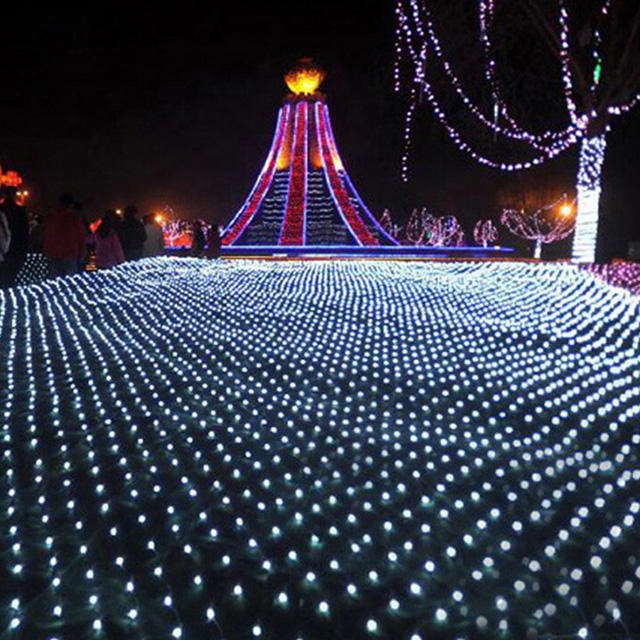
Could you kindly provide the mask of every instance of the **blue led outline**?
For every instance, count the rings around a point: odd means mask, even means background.
[[[362,210],[374,224],[377,229],[389,240],[395,245],[401,244],[386,232],[376,219],[371,213],[365,205],[351,181],[338,149],[332,129],[328,111],[328,105],[324,104],[324,110],[326,115],[325,120],[327,128],[328,137],[330,137],[333,142],[336,154],[340,159],[343,169],[341,173],[344,178],[349,189],[356,198],[361,207]]]
[[[274,136],[270,148],[263,166],[256,179],[250,192],[242,206],[223,230],[221,234],[221,239],[223,239],[225,234],[229,231],[246,210],[249,206],[253,196],[257,189],[263,175],[265,175],[268,167],[276,151],[276,143],[278,139],[278,133],[282,120],[286,118],[290,109],[290,105],[286,104],[279,109]],[[244,232],[244,228],[238,235],[232,244],[226,246],[232,246],[237,242]],[[268,187],[256,208],[256,213],[259,208],[262,201],[268,190]],[[245,227],[249,225],[253,215],[248,221]],[[281,145],[277,145],[278,150]],[[269,182],[271,184],[272,178]]]
[[[294,113],[294,124],[291,145],[289,167],[289,178],[287,188],[287,194],[282,219],[281,227],[277,245],[280,246],[282,241],[282,236],[284,231],[287,212],[291,189],[291,184],[293,176],[293,172],[292,170],[294,158],[294,153],[298,132],[298,108],[302,105],[302,101],[297,103]],[[297,246],[295,245],[281,245],[284,246]]]
[[[321,250],[325,249],[340,250],[345,252],[363,250],[372,252],[379,251],[393,253],[442,253],[451,252],[458,253],[469,252],[492,253],[510,253],[514,251],[514,247],[484,247],[477,245],[453,246],[443,246],[439,247],[427,245],[407,245],[397,244],[395,245],[308,245],[304,246],[298,245],[226,245],[221,251],[268,250],[279,252],[290,250],[313,252],[314,249]]]
[[[316,134],[318,145],[320,150],[320,154],[322,162],[322,169],[326,184],[332,199],[346,227],[356,242],[356,246],[365,246],[350,225],[345,216],[332,188],[330,179],[328,175],[324,157],[324,146],[321,139],[320,129],[318,121],[318,111],[323,106],[320,101],[316,101],[314,105],[315,114]],[[330,158],[332,158],[331,150],[330,148],[326,150]],[[314,245],[318,247],[323,245]]]
[[[308,140],[308,132],[309,122],[308,103],[303,100],[304,108],[304,169],[305,170],[304,179],[303,220],[303,236],[302,240],[303,246],[307,246],[307,218],[308,202],[307,204],[308,190],[309,164],[308,149],[309,151]]]

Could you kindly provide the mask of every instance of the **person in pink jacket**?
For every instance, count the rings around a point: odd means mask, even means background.
[[[124,253],[117,229],[119,218],[114,210],[107,210],[102,217],[100,224],[95,233],[96,269],[106,269],[120,264],[125,261]]]

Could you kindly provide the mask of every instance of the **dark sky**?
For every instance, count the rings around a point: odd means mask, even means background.
[[[212,216],[224,223],[237,211],[262,166],[272,137],[278,108],[287,90],[281,76],[300,56],[311,56],[326,69],[325,91],[339,150],[353,181],[367,205],[377,216],[386,207],[400,220],[415,206],[428,206],[435,214],[458,213],[470,230],[476,218],[495,216],[495,189],[519,178],[478,165],[451,145],[427,109],[418,114],[409,183],[400,180],[401,143],[406,95],[393,92],[394,1],[354,1],[339,3],[268,2],[254,8],[244,3],[220,3],[198,12],[159,9],[157,4],[145,11],[111,11],[26,16],[2,36],[2,71],[5,81],[0,91],[0,165],[20,171],[33,195],[31,207],[44,211],[62,191],[71,191],[91,213],[135,203],[144,211],[157,210],[168,204],[185,217]],[[633,160],[640,133],[640,111],[616,123],[609,139],[603,196],[610,242],[615,245],[640,234],[635,205],[640,168]],[[573,186],[578,155],[572,151],[532,175]]]

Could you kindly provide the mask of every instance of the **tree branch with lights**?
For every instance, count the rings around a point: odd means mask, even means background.
[[[534,245],[533,258],[541,259],[542,245],[557,242],[565,238],[575,229],[575,218],[572,205],[565,202],[562,204],[558,201],[544,207],[532,210],[504,208],[501,215],[501,223],[513,234],[521,238],[533,241]]]
[[[580,5],[563,0],[547,3],[537,0],[480,0],[476,3],[438,3],[428,0],[398,0],[396,7],[396,43],[395,88],[399,92],[408,70],[410,93],[405,126],[405,150],[402,161],[402,175],[406,181],[413,119],[418,106],[426,102],[455,145],[483,165],[510,172],[529,169],[578,146],[579,158],[576,180],[577,212],[572,258],[576,262],[595,262],[602,173],[608,134],[613,120],[633,109],[640,100],[640,56],[633,54],[640,43],[640,6],[620,0],[606,0]],[[545,121],[535,122],[543,114]]]
[[[496,242],[498,238],[498,233],[494,223],[488,219],[486,220],[478,220],[474,228],[473,236],[475,243],[486,248]]]

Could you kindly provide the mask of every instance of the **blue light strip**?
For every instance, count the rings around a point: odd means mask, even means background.
[[[249,194],[244,203],[224,229],[222,233],[222,238],[232,228],[236,222],[243,214],[250,205],[256,191],[259,187],[262,179],[268,170],[276,153],[278,153],[280,149],[278,142],[281,126],[287,119],[290,109],[289,104],[286,104],[279,110],[275,130],[270,149],[264,164]],[[256,210],[260,207],[257,205]]]
[[[356,198],[360,206],[362,211],[369,219],[374,224],[377,229],[391,244],[396,245],[400,243],[387,233],[367,208],[364,204],[353,184],[350,179],[347,171],[343,168],[343,171],[337,173],[341,174],[347,185],[347,191],[352,193]],[[324,118],[327,131],[327,137],[332,141],[335,147],[335,140],[331,126],[327,105],[323,105],[324,109]],[[337,156],[339,154],[336,146],[335,152]],[[344,164],[341,158],[341,163],[344,168]]]
[[[489,247],[485,248],[481,246],[447,247],[418,246],[408,245],[355,245],[351,246],[339,245],[312,245],[303,247],[290,245],[243,245],[222,247],[222,255],[230,256],[237,255],[256,255],[270,256],[286,254],[293,255],[317,255],[352,256],[357,255],[369,257],[381,256],[388,257],[395,257],[410,256],[428,258],[445,258],[449,257],[458,259],[473,258],[494,258],[502,256],[508,258],[514,252],[514,248],[502,247]]]
[[[359,246],[364,246],[360,239],[352,228],[344,214],[336,196],[332,188],[330,179],[329,178],[325,161],[325,152],[332,161],[331,149],[325,149],[320,131],[319,118],[324,116],[324,111],[320,115],[323,105],[320,101],[317,101],[314,106],[317,142],[320,155],[322,162],[322,169],[326,184],[332,199],[339,214],[349,232]]]

